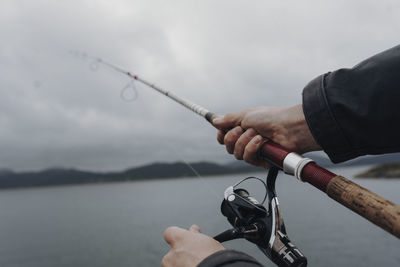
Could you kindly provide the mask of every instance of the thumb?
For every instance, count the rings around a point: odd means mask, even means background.
[[[212,123],[216,128],[221,129],[230,129],[235,127],[236,126],[240,125],[240,124],[242,117],[239,111],[236,113],[230,113],[226,115],[217,115],[215,116],[217,117],[213,118]]]
[[[200,229],[199,226],[198,226],[194,224],[195,225],[192,225],[189,229],[190,232],[199,233],[200,233]]]
[[[164,238],[167,243],[172,247],[180,240],[181,240],[183,236],[187,233],[187,230],[174,226],[170,227],[168,227],[164,232]]]
[[[226,116],[222,115],[214,115],[216,116],[212,118],[212,123],[215,127],[219,129],[223,128],[222,126],[224,123],[224,117]]]

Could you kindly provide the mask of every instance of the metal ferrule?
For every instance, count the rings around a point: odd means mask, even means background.
[[[298,179],[298,180],[303,181],[301,177],[301,173],[303,169],[308,163],[313,162],[311,159],[303,157],[295,152],[290,152],[285,158],[283,162],[283,171],[288,174],[293,175]]]

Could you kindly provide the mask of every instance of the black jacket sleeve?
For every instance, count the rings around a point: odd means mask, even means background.
[[[400,152],[400,45],[373,56],[350,69],[340,69],[317,77],[308,84],[303,91],[303,108],[306,120],[315,139],[334,163],[345,161],[362,155]]]
[[[197,267],[254,267],[264,267],[250,256],[244,253],[238,251],[230,250],[223,250],[215,253],[209,256],[200,263]]]

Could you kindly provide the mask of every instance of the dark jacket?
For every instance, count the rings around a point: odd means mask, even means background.
[[[310,82],[303,91],[303,108],[307,122],[312,134],[317,142],[323,149],[334,163],[345,161],[362,155],[400,152],[400,45],[376,55],[362,62],[350,69],[341,69],[321,75]]]
[[[303,110],[312,135],[334,163],[345,161],[365,154],[380,154],[396,152],[400,152],[400,45],[373,56],[350,69],[341,69],[321,75],[310,82],[303,90]],[[249,256],[243,253],[230,250],[224,250],[211,255],[197,266],[202,267],[220,266],[229,267],[239,266],[248,267],[262,266]]]
[[[263,266],[250,256],[242,252],[231,250],[222,250],[211,255],[202,261],[197,267],[261,267]]]

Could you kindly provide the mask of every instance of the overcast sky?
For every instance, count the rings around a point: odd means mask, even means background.
[[[344,67],[351,67],[367,57],[398,44],[400,35],[400,4],[397,0],[387,1],[352,1],[346,0],[324,1],[264,1],[258,0],[166,1],[160,0],[98,1],[2,0],[0,12],[0,167],[18,170],[36,170],[58,166],[79,168],[89,170],[117,170],[157,161],[177,161],[183,158],[189,161],[210,160],[225,162],[233,159],[215,140],[216,132],[203,119],[148,88],[138,85],[139,98],[133,102],[126,102],[120,99],[120,92],[130,79],[101,66],[96,72],[90,69],[91,61],[87,58],[74,56],[68,51],[75,50],[105,59],[138,74],[148,80],[221,114],[248,107],[263,105],[289,105],[301,103],[301,91],[309,80],[322,73]]]

